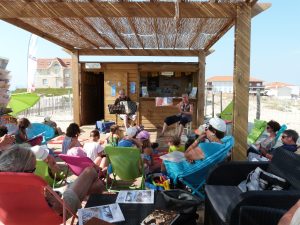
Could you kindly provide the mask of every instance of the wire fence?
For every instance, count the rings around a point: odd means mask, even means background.
[[[52,96],[48,97],[44,96],[40,98],[39,102],[34,105],[34,106],[24,111],[21,115],[25,117],[36,116],[51,115],[63,113],[64,114],[72,114],[73,112],[73,99],[71,95],[64,95],[62,96]]]

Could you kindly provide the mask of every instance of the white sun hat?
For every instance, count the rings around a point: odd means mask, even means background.
[[[42,146],[37,145],[32,147],[31,148],[31,149],[35,155],[37,159],[41,160],[45,160],[48,156],[49,154],[49,150],[46,145],[40,145]]]
[[[211,118],[209,121],[209,125],[210,125],[217,130],[222,132],[226,132],[226,125],[225,121],[217,117],[213,117],[215,118]]]

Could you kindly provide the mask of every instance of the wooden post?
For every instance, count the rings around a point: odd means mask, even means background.
[[[79,71],[80,66],[79,61],[79,57],[78,50],[76,50],[72,52],[72,80],[73,98],[73,116],[74,122],[75,122],[79,125],[81,125],[81,121],[80,102],[80,90],[79,83],[80,79],[79,74],[80,69]]]
[[[260,112],[261,108],[260,99],[261,101],[260,89],[257,89],[256,97],[257,101],[257,105],[256,118],[257,119],[259,120],[260,118]]]
[[[235,144],[233,152],[233,160],[242,160],[246,159],[247,144],[248,126],[248,116],[249,94],[250,61],[250,44],[251,22],[251,9],[250,4],[242,3],[237,6],[237,16],[235,26],[235,40],[234,63],[234,74],[233,78],[234,84],[234,94],[233,99],[234,103],[233,124],[233,135],[235,139]]]
[[[205,52],[201,51],[199,52],[198,61],[198,85],[197,90],[198,88],[197,95],[197,120],[193,120],[196,121],[197,121],[197,123],[195,127],[199,126],[199,125],[204,123],[204,115],[205,97],[205,71],[206,57]]]

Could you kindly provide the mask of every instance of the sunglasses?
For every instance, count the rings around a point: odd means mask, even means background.
[[[289,136],[285,135],[282,135],[281,138],[283,139]]]
[[[266,129],[270,129],[272,127],[268,126],[267,125]]]

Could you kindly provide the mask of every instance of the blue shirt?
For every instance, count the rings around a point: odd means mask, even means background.
[[[123,138],[120,142],[119,140],[118,146],[121,147],[133,147],[135,145],[133,141],[124,139]]]

